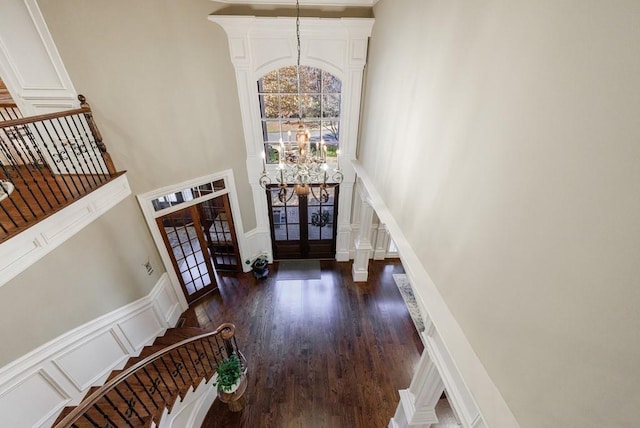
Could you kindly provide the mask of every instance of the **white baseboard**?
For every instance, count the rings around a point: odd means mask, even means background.
[[[165,272],[147,296],[70,331],[5,366],[0,369],[0,427],[50,427],[63,407],[79,403],[91,386],[102,385],[112,370],[122,368],[129,357],[138,355],[144,346],[151,343],[169,327],[175,325],[180,315],[180,304]]]

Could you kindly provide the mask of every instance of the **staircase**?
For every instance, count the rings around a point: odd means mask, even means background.
[[[164,413],[171,412],[178,400],[182,401],[190,391],[195,390],[203,381],[207,382],[214,376],[219,361],[233,354],[237,354],[246,370],[246,361],[238,348],[234,335],[235,328],[233,324],[225,323],[212,332],[192,327],[172,328],[167,330],[164,335],[157,338],[152,345],[146,346],[137,357],[130,358],[123,369],[112,371],[104,386],[91,388],[78,406],[65,408],[54,424],[53,428],[82,427],[151,427],[158,426]]]

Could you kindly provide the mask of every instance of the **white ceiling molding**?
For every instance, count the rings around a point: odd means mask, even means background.
[[[373,7],[379,0],[300,0],[300,6],[334,6],[357,7]],[[295,0],[213,0],[221,3],[249,5],[275,5],[279,6],[286,5],[292,6],[295,5]]]

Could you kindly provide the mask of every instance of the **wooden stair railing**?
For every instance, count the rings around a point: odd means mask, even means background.
[[[103,386],[90,389],[85,398],[78,406],[65,408],[53,426],[54,428],[83,427],[150,427],[154,422],[157,426],[165,410],[170,411],[178,399],[182,400],[191,389],[196,389],[203,380],[207,382],[215,375],[218,363],[233,354],[238,355],[246,371],[246,360],[238,348],[235,336],[235,325],[226,323],[219,326],[215,331],[202,334],[203,330],[195,328],[177,328],[168,330],[165,335],[156,339],[153,345],[145,347],[139,356],[129,360],[124,369],[114,371]]]
[[[15,103],[11,102],[0,102],[0,121],[6,121],[16,119],[23,117],[19,109]]]
[[[0,120],[0,184],[0,233],[0,242],[12,236],[87,194],[120,175],[115,168],[84,96],[79,95],[80,108],[72,110],[28,117],[15,117],[11,114],[4,114]]]

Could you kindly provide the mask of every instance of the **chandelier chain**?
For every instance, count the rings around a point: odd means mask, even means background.
[[[303,91],[301,79],[301,43],[300,20],[300,1],[296,0],[296,31],[297,53],[296,71],[298,104],[298,130],[295,136],[295,143],[291,139],[291,130],[287,131],[288,138],[286,146],[281,135],[279,144],[275,150],[277,157],[278,169],[278,199],[283,203],[289,200],[296,194],[301,196],[311,194],[313,198],[324,204],[330,199],[329,189],[336,186],[343,181],[344,175],[340,168],[340,162],[338,157],[332,175],[328,174],[327,153],[327,146],[322,138],[314,143],[315,152],[310,141],[311,133],[305,126],[302,120],[303,105],[302,98]],[[263,150],[262,173],[259,179],[259,184],[266,189],[273,184],[266,167],[267,143],[265,141],[265,152]],[[319,216],[316,222],[324,222],[324,215]],[[310,79],[318,79],[317,73],[309,76]],[[318,191],[317,196],[313,189],[314,185]],[[321,137],[321,129],[316,131]],[[327,183],[332,178],[334,183]],[[339,156],[339,150],[335,152]]]
[[[299,0],[296,0],[296,29],[297,51],[297,66],[296,70],[297,74],[297,82],[298,104],[298,116],[299,120],[302,120],[302,104],[301,83],[300,70],[301,58],[300,23],[300,9]]]

